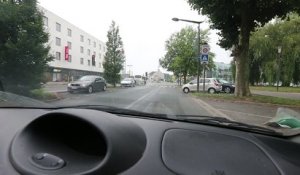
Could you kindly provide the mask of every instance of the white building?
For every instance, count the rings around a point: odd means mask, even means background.
[[[149,73],[150,81],[153,82],[158,82],[165,81],[165,77],[164,73],[161,72],[159,68],[158,71],[151,72]]]
[[[43,7],[39,6],[44,16],[44,21],[45,31],[49,33],[49,39],[50,53],[56,58],[49,63],[50,68],[47,74],[48,81],[66,81],[76,79],[81,76],[89,74],[96,75],[102,75],[103,71],[103,64],[104,56],[106,49],[105,43],[101,41],[95,37],[89,34],[56,15]]]

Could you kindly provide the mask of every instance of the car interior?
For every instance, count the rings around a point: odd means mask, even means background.
[[[1,108],[0,113],[0,163],[1,174],[11,175],[18,174],[43,175],[52,175],[67,174],[71,175],[86,174],[98,174],[149,175],[160,174],[164,175],[173,174],[190,174],[229,175],[236,174],[275,175],[285,174],[295,175],[300,174],[300,136],[285,137],[275,133],[254,133],[232,127],[217,127],[213,125],[187,122],[158,117],[157,118],[106,112],[98,110],[67,108],[60,109],[24,108]]]

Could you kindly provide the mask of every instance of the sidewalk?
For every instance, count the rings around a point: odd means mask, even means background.
[[[57,93],[67,92],[67,86],[68,82],[47,82],[47,83],[43,85],[43,88],[46,92]]]

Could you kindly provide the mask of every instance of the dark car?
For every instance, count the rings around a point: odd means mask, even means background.
[[[77,92],[86,92],[91,93],[95,91],[99,91],[101,90],[105,91],[106,89],[106,81],[104,78],[99,76],[90,75],[88,76],[84,76],[77,80],[77,81],[69,83],[68,86],[68,92],[72,93]]]
[[[222,84],[222,88],[221,91],[227,93],[234,93],[235,89],[235,84],[234,84],[222,79],[218,79],[218,81]]]

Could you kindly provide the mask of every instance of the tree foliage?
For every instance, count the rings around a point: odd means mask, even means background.
[[[123,43],[119,33],[119,28],[113,20],[109,30],[107,34],[108,41],[106,43],[107,50],[105,54],[103,66],[104,68],[104,76],[108,82],[109,83],[113,84],[115,86],[120,81],[121,75],[120,77],[120,72],[123,68],[123,64],[125,60],[124,50],[123,47]]]
[[[250,50],[249,50],[252,68],[250,71],[250,77],[256,77],[256,79],[250,79],[251,83],[266,82],[273,84],[276,80],[276,74],[278,66],[280,65],[280,81],[284,84],[282,85],[289,86],[291,82],[296,84],[300,82],[300,71],[299,73],[300,61],[300,19],[299,15],[294,13],[290,13],[284,20],[277,19],[267,24],[263,27],[258,28],[254,33],[253,31],[250,41]],[[278,49],[279,45],[282,51],[279,58]]]
[[[254,27],[262,26],[276,16],[282,18],[289,12],[295,10],[299,11],[300,3],[298,0],[290,0],[286,1],[278,0],[207,0],[187,0],[193,9],[200,11],[203,15],[207,15],[210,19],[212,28],[220,30],[219,34],[222,38],[219,44],[226,49],[232,49],[236,64],[236,89],[235,94],[238,96],[246,96],[250,95],[249,84],[248,79],[249,81],[249,44],[250,32],[256,28]]]
[[[177,76],[182,75],[184,79],[185,84],[187,76],[192,76],[197,75],[197,66],[198,62],[197,59],[198,55],[197,53],[198,49],[197,36],[197,32],[191,27],[182,28],[179,32],[172,34],[170,38],[166,42],[165,46],[167,51],[164,57],[160,59],[160,65],[168,70],[173,72]],[[209,39],[208,36],[209,32],[209,30],[201,31],[200,39],[201,43],[207,43]],[[213,60],[214,54],[210,52],[210,58],[208,66],[210,68],[214,68]],[[202,65],[199,70],[202,71]]]
[[[4,85],[5,89],[16,93],[27,94],[30,89],[38,87],[39,84],[42,80],[43,74],[47,67],[47,63],[53,59],[49,54],[49,47],[45,45],[48,41],[48,34],[44,32],[42,14],[38,9],[36,5],[37,4],[36,0],[28,0],[8,1],[2,0],[0,3],[0,79]]]

